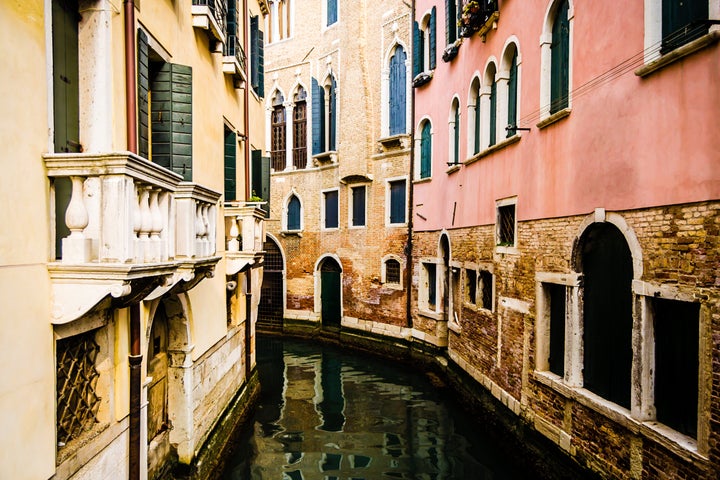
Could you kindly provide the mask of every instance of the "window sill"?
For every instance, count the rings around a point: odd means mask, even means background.
[[[485,157],[490,155],[495,152],[515,143],[519,142],[522,137],[520,134],[516,133],[516,134],[497,143],[476,154],[463,162],[464,165],[469,165]]]
[[[439,321],[445,320],[443,312],[436,312],[419,308],[418,313],[420,315],[427,318],[433,319]]]
[[[635,75],[642,77],[648,76],[658,70],[698,51],[714,44],[720,40],[720,30],[714,30],[705,35],[675,49],[635,70]]]
[[[412,87],[416,88],[420,87],[430,82],[433,77],[433,70],[428,72],[423,72],[414,77],[412,81]]]
[[[414,184],[418,184],[427,183],[432,181],[432,177],[427,177],[423,178],[417,179],[412,182]]]
[[[451,174],[460,170],[460,167],[463,165],[460,163],[456,163],[452,164],[448,164],[448,169],[446,170],[446,174]]]
[[[519,255],[520,253],[519,248],[518,250],[517,246],[512,246],[496,245],[495,248],[495,253],[506,254]]]
[[[709,460],[699,452],[696,440],[671,429],[655,421],[641,421],[632,417],[630,411],[595,394],[581,387],[573,387],[565,384],[562,377],[548,371],[535,371],[531,374],[533,379],[553,390],[565,398],[573,400],[607,418],[632,432],[648,438],[666,448],[686,461],[701,463],[705,463]]]
[[[283,230],[279,232],[282,237],[292,236],[296,236],[300,238],[302,238],[303,235],[301,230]]]
[[[459,335],[462,333],[462,327],[457,321],[453,320],[449,321],[448,321],[447,325],[449,330]]]
[[[538,129],[542,129],[546,127],[559,121],[560,120],[569,116],[572,110],[568,107],[558,111],[554,113],[543,119],[539,122],[536,125]]]
[[[385,151],[396,149],[408,148],[409,138],[408,134],[403,133],[401,134],[397,134],[391,135],[387,137],[381,138],[378,141]]]
[[[397,283],[393,283],[383,282],[382,285],[383,288],[400,291],[403,291],[404,289],[402,285],[402,284]]]
[[[317,154],[312,157],[318,164],[327,162],[336,163],[337,161],[337,151],[328,151]]]
[[[394,228],[403,227],[407,227],[407,223],[405,222],[401,223],[387,223],[386,226],[388,228]]]

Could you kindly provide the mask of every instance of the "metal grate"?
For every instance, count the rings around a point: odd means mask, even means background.
[[[275,242],[271,240],[267,240],[264,244],[265,255],[264,264],[263,282],[261,289],[261,295],[258,307],[258,326],[273,330],[282,329],[283,321],[283,272],[284,266],[281,251]]]
[[[282,171],[285,167],[286,142],[285,137],[285,108],[281,105],[279,106],[275,106],[272,115],[272,136],[271,140],[272,146],[271,154],[272,162],[272,168],[276,171]]]
[[[305,101],[300,101],[296,103],[293,113],[294,115],[293,142],[293,164],[296,169],[302,169],[306,168],[307,162],[307,110]]]
[[[498,207],[498,244],[504,246],[514,246],[515,242],[515,204],[507,205]]]
[[[400,262],[393,259],[387,260],[385,265],[386,269],[386,283],[396,284],[400,284]]]
[[[80,335],[57,341],[57,437],[59,446],[63,446],[69,441],[77,437],[84,431],[89,430],[97,420],[97,412],[100,404],[100,400],[95,391],[99,374],[95,368],[95,363],[99,348],[94,339],[95,331],[91,331]]]

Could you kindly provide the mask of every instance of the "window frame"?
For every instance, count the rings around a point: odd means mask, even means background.
[[[293,190],[286,198],[283,205],[282,228],[282,232],[302,232],[304,229],[303,203],[299,195]],[[293,198],[297,199],[299,206],[298,214],[299,228],[295,229],[290,229],[290,203]]]
[[[302,85],[298,85],[293,96],[292,113],[292,167],[296,170],[301,170],[309,167],[308,156],[308,97],[307,91]],[[304,106],[304,118],[298,119],[297,114],[299,105]],[[298,141],[301,137],[304,141],[304,145],[297,147]],[[304,162],[304,167],[299,165]]]
[[[540,103],[540,120],[537,124],[537,128],[543,128],[567,116],[572,108],[573,63],[574,0],[554,0],[548,4],[542,33],[540,38],[541,56]],[[552,33],[559,4],[566,1],[568,5],[568,80],[567,106],[551,114],[552,97],[551,93],[552,83],[552,57],[551,46],[553,39]]]
[[[417,304],[419,314],[430,318],[441,319],[443,315],[441,296],[442,298],[442,293],[440,289],[442,282],[440,276],[442,272],[443,259],[436,257],[421,257],[418,262],[419,271],[418,284],[418,299]],[[434,287],[434,305],[430,303],[431,297],[431,286]],[[430,271],[429,265],[432,265],[433,272]]]
[[[460,122],[460,102],[458,96],[454,96],[451,103],[449,119],[448,137],[450,141],[448,142],[449,146],[448,159],[447,165],[451,167],[460,163],[460,131],[461,127]]]
[[[518,223],[517,196],[498,200],[496,202],[495,241],[495,250],[500,253],[518,253],[518,240],[517,227]],[[513,230],[513,241],[509,244],[503,244],[509,242],[503,242],[501,235],[501,225],[502,221],[501,214],[502,214],[501,210],[510,206],[514,207],[513,214],[514,218],[513,221],[514,225]]]
[[[339,188],[332,188],[330,189],[325,189],[321,190],[321,231],[336,231],[340,229],[340,201]],[[335,220],[336,226],[327,226],[328,221],[327,208],[328,194],[332,195],[334,193],[336,203],[337,201],[336,210],[336,216]]]
[[[404,277],[405,263],[403,258],[393,254],[387,254],[381,260],[381,282],[384,287],[396,290],[404,290]],[[390,261],[396,261],[399,265],[399,280],[397,283],[391,282],[387,279],[387,263]]]

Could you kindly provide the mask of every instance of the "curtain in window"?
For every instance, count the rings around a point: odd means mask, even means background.
[[[390,135],[402,134],[406,132],[406,69],[405,64],[407,56],[402,46],[397,46],[393,55],[390,61],[390,78],[389,82],[390,100],[390,127],[389,131]]]

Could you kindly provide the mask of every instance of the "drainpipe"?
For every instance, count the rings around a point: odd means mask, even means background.
[[[243,41],[245,53],[245,80],[246,78],[244,93],[244,133],[244,155],[245,177],[245,200],[249,200],[251,195],[250,184],[250,150],[249,127],[249,90],[251,86],[248,51],[249,44],[248,25],[248,15],[247,0],[243,0]]]
[[[141,366],[142,362],[141,341],[140,303],[136,302],[130,305],[130,353],[128,357],[130,372],[129,425],[129,445],[128,449],[129,461],[129,480],[140,480],[141,427],[140,423],[141,397]],[[125,62],[127,147],[128,151],[137,154],[136,79],[135,48],[135,11],[134,0],[124,0],[125,56]]]
[[[411,97],[410,144],[409,181],[408,182],[408,213],[409,217],[407,222],[408,236],[405,251],[407,265],[406,272],[406,283],[407,288],[406,305],[406,321],[407,327],[412,328],[413,324],[411,309],[412,305],[411,284],[412,280],[413,256],[413,239],[412,241],[414,210],[413,206],[414,200],[413,189],[414,167],[414,135],[415,113],[415,88],[411,86]],[[413,33],[412,24],[415,20],[416,0],[412,0],[411,5],[411,27],[410,31]],[[411,67],[411,76],[413,71]]]

